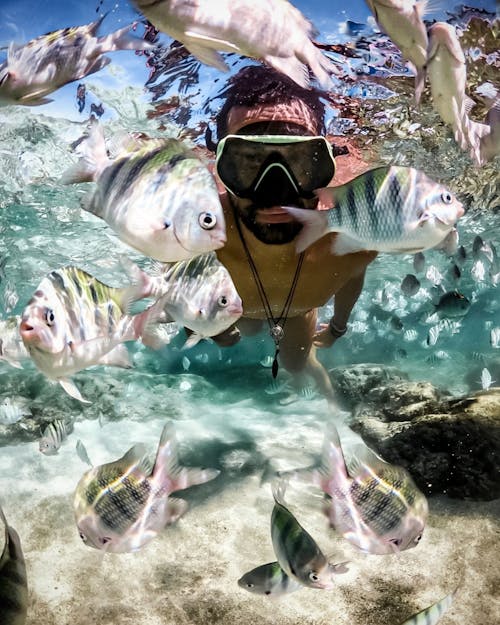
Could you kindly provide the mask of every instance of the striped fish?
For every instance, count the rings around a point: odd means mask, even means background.
[[[59,419],[52,422],[46,427],[40,440],[39,441],[39,451],[45,455],[54,455],[58,453],[62,443],[73,429],[73,424]]]
[[[332,526],[350,542],[366,553],[377,554],[387,554],[401,551],[415,547],[421,539],[428,513],[428,505],[425,497],[416,486],[408,472],[402,468],[385,462],[365,445],[360,438],[349,430],[349,438],[354,437],[355,443],[350,445],[349,456],[347,461],[337,428],[332,423],[327,430],[324,442],[320,469],[312,471],[312,481],[330,497],[324,509]]]
[[[212,480],[220,473],[216,469],[197,469],[181,467],[178,462],[178,448],[173,425],[170,421],[163,428],[154,465],[152,469],[146,448],[141,444],[135,445],[119,460],[92,468],[83,475],[76,488],[74,496],[75,517],[80,536],[86,545],[102,550],[116,553],[135,551],[147,543],[168,524],[174,523],[187,510],[187,501],[168,496],[173,492]]]
[[[18,315],[9,317],[4,320],[0,320],[0,361],[4,361],[16,368],[22,368],[21,362],[29,358],[29,355],[21,339],[19,332],[20,317]]]
[[[448,610],[452,603],[456,591],[447,595],[439,601],[433,604],[427,608],[417,613],[409,619],[404,621],[401,625],[435,625],[440,619],[443,614]]]
[[[271,534],[273,546],[278,563],[286,574],[295,581],[307,587],[330,590],[334,588],[333,574],[346,572],[345,564],[331,565],[314,540],[284,505],[285,480],[281,480],[273,485],[273,495],[275,502],[271,518]]]
[[[182,43],[198,60],[222,71],[228,71],[228,66],[218,51],[235,53],[264,61],[276,70],[285,74],[302,87],[309,86],[309,67],[324,89],[329,89],[332,85],[329,74],[337,70],[335,64],[312,43],[315,33],[315,28],[296,7],[286,0],[193,0],[186,2],[177,0],[133,0],[134,4],[155,27]]]
[[[165,303],[164,308],[167,319],[174,321],[192,331],[183,348],[191,348],[202,339],[215,336],[226,330],[240,318],[243,312],[242,302],[227,268],[217,258],[215,252],[207,253],[189,260],[165,265],[157,263],[155,276],[149,276],[128,259],[122,259],[132,280],[143,283],[154,297],[162,296]],[[188,369],[190,363],[183,360],[184,370]]]
[[[163,262],[186,260],[221,247],[225,244],[225,222],[215,181],[204,163],[180,141],[172,138],[135,140],[131,138],[124,140],[115,161],[108,158],[102,127],[98,124],[92,124],[89,136],[78,143],[78,150],[81,156],[79,162],[62,175],[62,183],[93,181],[97,182],[97,189],[84,200],[83,208],[102,219],[116,232],[120,239],[145,255]]]
[[[272,562],[257,567],[246,573],[238,580],[238,585],[252,593],[257,594],[262,594],[268,596],[277,596],[298,590],[304,586],[287,575],[280,566],[278,562]]]
[[[122,289],[109,287],[81,269],[73,267],[67,267],[52,272],[43,279],[22,314],[19,331],[24,344],[37,368],[50,379],[58,381],[69,395],[81,401],[85,401],[68,376],[96,364],[131,367],[126,348],[122,343],[148,335],[150,327],[163,311],[161,299],[143,313],[133,316],[125,314],[131,302],[143,296],[143,286],[138,284]]]
[[[310,210],[288,207],[283,207],[304,226],[297,238],[297,252],[301,251],[329,232],[338,232],[332,246],[332,254],[339,255],[365,250],[393,253],[414,253],[439,246],[454,228],[456,221],[465,213],[462,204],[443,186],[433,181],[422,172],[412,168],[393,166],[378,168],[364,173],[353,180],[339,187],[321,189],[316,192],[319,198],[319,208],[335,207],[327,210]]]
[[[154,47],[149,42],[133,37],[129,33],[133,25],[127,26],[109,35],[97,38],[96,33],[105,16],[87,25],[62,29],[41,36],[20,47],[10,44],[7,61],[0,66],[0,104],[40,105],[52,101],[46,96],[66,84],[96,72],[110,63],[110,58],[101,56],[106,52],[129,49],[136,50],[150,49]]]
[[[19,537],[16,531],[8,525],[3,511],[0,506],[0,518],[5,526],[5,544],[0,560],[0,625],[23,625],[26,621],[28,597],[28,592],[25,562]]]

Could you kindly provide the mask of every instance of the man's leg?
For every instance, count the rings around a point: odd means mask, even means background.
[[[280,343],[280,352],[279,356],[280,364],[298,380],[305,373],[313,378],[322,394],[330,400],[334,400],[334,392],[327,372],[316,356],[316,349],[313,345],[313,338],[316,332],[317,310],[313,309],[302,316],[286,319],[284,336]]]

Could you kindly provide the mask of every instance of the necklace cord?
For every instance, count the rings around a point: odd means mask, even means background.
[[[275,354],[272,366],[272,372],[273,378],[276,378],[279,366],[278,364],[279,344],[284,335],[284,329],[297,285],[304,260],[305,252],[300,253],[291,286],[279,317],[275,318],[261,279],[254,261],[252,257],[242,230],[239,218],[234,205],[230,198],[229,199],[233,213],[234,219],[238,232],[241,241],[264,309],[269,328],[270,334],[275,344]]]

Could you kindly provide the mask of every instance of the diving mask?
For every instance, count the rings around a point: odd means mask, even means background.
[[[313,190],[329,185],[335,171],[335,163],[331,146],[323,136],[306,137],[279,135],[227,135],[218,143],[216,157],[216,172],[227,190],[239,197],[250,199],[264,206],[283,205],[297,197],[308,199],[314,197]]]

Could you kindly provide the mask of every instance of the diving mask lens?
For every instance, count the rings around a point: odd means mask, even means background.
[[[326,186],[331,180],[335,171],[335,163],[331,147],[323,136],[303,137],[276,135],[254,136],[228,135],[218,143],[216,158],[216,171],[224,186],[232,193],[240,198],[254,199],[262,190],[262,183],[271,171],[283,174],[282,178],[299,197],[312,198],[314,190]]]

